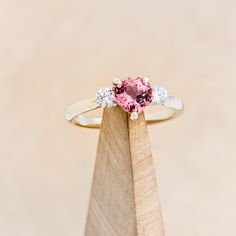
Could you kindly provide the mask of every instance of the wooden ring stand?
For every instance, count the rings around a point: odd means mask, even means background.
[[[164,236],[164,231],[160,203],[158,196],[156,178],[148,134],[143,112],[136,121],[130,120],[128,114],[118,107],[110,109],[104,109],[103,118],[98,145],[96,162],[95,167],[91,194],[85,234],[87,236]]]

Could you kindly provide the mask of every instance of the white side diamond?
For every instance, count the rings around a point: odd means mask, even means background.
[[[156,104],[160,104],[163,105],[166,100],[169,96],[168,97],[168,93],[166,89],[157,85],[157,87],[156,85],[153,89],[152,98],[152,103],[156,105]]]
[[[108,88],[102,88],[97,91],[97,97],[96,101],[98,105],[102,107],[106,107],[110,108],[117,105],[116,104],[114,101],[115,97],[114,92],[112,89]]]

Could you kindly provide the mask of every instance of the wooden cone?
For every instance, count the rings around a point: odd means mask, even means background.
[[[164,231],[159,200],[157,190],[156,178],[147,129],[143,112],[136,121],[130,120],[127,113],[122,110],[118,107],[110,109],[104,109],[103,118],[98,147],[92,188],[85,235],[89,236],[164,236]]]

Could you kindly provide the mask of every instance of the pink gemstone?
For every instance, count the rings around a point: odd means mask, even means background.
[[[144,79],[139,77],[135,78],[128,78],[130,77],[123,80],[122,81],[121,85],[115,85],[114,88],[115,97],[115,101],[121,108],[129,113],[135,112],[140,113],[145,107],[151,103],[152,95],[152,89],[149,83],[144,81]]]

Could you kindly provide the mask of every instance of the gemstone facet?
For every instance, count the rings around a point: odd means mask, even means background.
[[[114,90],[115,98],[115,102],[124,110],[131,114],[134,113],[139,113],[147,106],[152,102],[152,89],[149,82],[148,82],[143,78],[139,77],[135,78],[131,78],[129,77],[121,81],[121,84],[114,85],[113,90]]]

